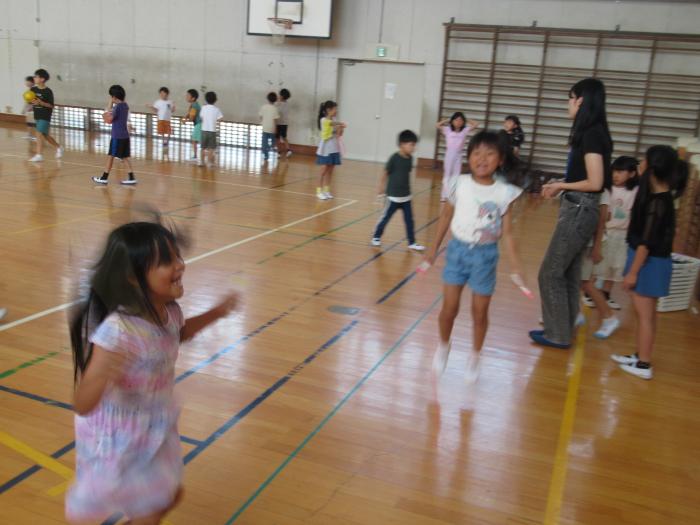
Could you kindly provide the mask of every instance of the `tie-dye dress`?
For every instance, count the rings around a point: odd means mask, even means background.
[[[172,302],[167,308],[168,321],[163,329],[141,318],[121,312],[112,313],[100,324],[89,340],[107,351],[128,353],[133,359],[120,381],[108,387],[96,408],[86,416],[75,415],[76,447],[76,479],[66,497],[66,516],[71,521],[92,521],[104,519],[115,512],[120,512],[132,518],[150,515],[169,506],[181,482],[183,466],[177,424],[179,409],[174,398],[174,372],[184,318],[178,305]]]

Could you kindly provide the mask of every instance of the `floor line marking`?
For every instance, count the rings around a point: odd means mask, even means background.
[[[13,450],[23,456],[31,460],[35,463],[67,480],[73,479],[73,470],[51,457],[35,449],[23,442],[17,439],[3,431],[0,431],[0,443]]]
[[[576,340],[576,344],[572,367],[570,372],[567,391],[562,418],[548,495],[544,521],[544,525],[556,525],[559,521],[566,478],[568,459],[568,450],[575,421],[576,407],[579,389],[586,337],[586,329],[579,329]]]
[[[47,359],[55,356],[61,353],[60,351],[53,351],[46,354],[40,356],[28,361],[24,362],[13,368],[0,373],[0,379],[3,379],[12,375],[13,375],[23,369],[40,363]]]
[[[300,223],[323,215],[354,204],[359,201],[354,200],[289,223],[266,231],[261,233],[204,253],[198,256],[193,257],[185,261],[188,264],[192,263],[222,252],[277,232],[283,229],[296,225]],[[36,313],[9,323],[0,325],[0,332],[2,332],[29,322],[46,316],[66,309],[79,303],[81,301],[72,301]]]
[[[427,316],[432,311],[442,298],[440,294],[432,303],[412,324],[401,336],[354,386],[304,439],[253,493],[224,524],[229,525],[237,519],[274,480],[299,453],[322,429],[330,420],[365,383],[383,363],[403,342]]]

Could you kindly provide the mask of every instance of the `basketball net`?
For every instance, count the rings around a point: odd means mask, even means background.
[[[293,25],[293,21],[289,19],[281,18],[267,18],[270,29],[272,37],[272,43],[276,45],[284,44],[287,32],[292,29]]]

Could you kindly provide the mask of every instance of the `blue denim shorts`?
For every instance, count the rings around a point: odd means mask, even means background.
[[[672,271],[672,259],[670,258],[648,256],[639,272],[637,282],[634,290],[638,295],[657,298],[669,296]],[[627,275],[635,257],[635,249],[628,248],[627,262],[625,266],[624,275]]]
[[[449,243],[446,258],[446,265],[443,272],[443,280],[445,284],[461,286],[467,285],[478,295],[491,296],[495,290],[497,265],[499,258],[498,244],[494,243],[482,245],[472,245],[453,238]]]
[[[325,156],[317,155],[316,164],[319,165],[341,165],[341,157],[339,153],[332,153]]]

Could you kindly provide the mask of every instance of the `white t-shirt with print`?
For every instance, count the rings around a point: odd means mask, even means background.
[[[259,117],[260,115],[263,131],[263,132],[270,133],[275,133],[277,124],[276,120],[279,119],[280,115],[278,108],[274,105],[269,103],[262,106],[259,111]]]
[[[502,234],[502,217],[508,210],[511,203],[522,193],[522,189],[501,180],[494,180],[492,185],[477,184],[470,175],[460,175],[455,177],[449,182],[448,193],[448,199],[454,208],[454,213],[451,224],[451,232],[456,239],[469,244],[490,244],[498,242]]]
[[[212,132],[216,132],[217,128],[217,121],[223,118],[223,114],[217,106],[211,104],[207,104],[202,107],[200,112],[201,126],[202,131]]]
[[[158,117],[158,120],[163,120],[170,121],[172,116],[173,104],[171,100],[158,99],[152,104],[156,109]]]
[[[606,224],[606,230],[620,230],[627,231],[630,222],[631,212],[637,192],[638,188],[630,190],[623,186],[622,187],[612,186],[611,191],[609,209],[609,218]]]

